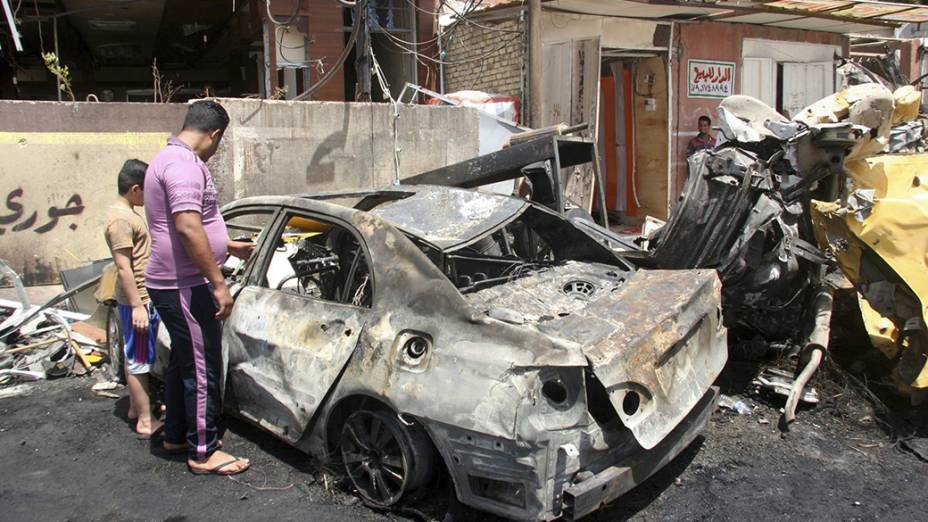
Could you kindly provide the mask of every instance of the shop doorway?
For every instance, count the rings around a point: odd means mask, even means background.
[[[634,144],[634,102],[632,64],[631,60],[610,60],[603,63],[601,72],[600,95],[602,106],[600,117],[599,149],[603,157],[606,191],[606,204],[609,212],[618,216],[634,216],[636,212],[634,178],[635,165]]]

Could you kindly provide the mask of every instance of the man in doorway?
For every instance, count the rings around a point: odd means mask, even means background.
[[[149,375],[151,366],[154,361],[157,335],[160,319],[149,298],[144,281],[144,273],[150,254],[151,241],[147,225],[134,208],[144,204],[143,185],[148,164],[136,159],[125,161],[117,177],[118,198],[107,210],[104,236],[117,269],[117,282],[115,295],[118,315],[120,322],[127,388],[129,392],[129,421],[135,423],[135,430],[140,438],[147,439],[161,429],[161,422],[152,417],[149,393]]]
[[[170,452],[187,452],[187,468],[194,474],[232,475],[245,471],[251,464],[247,459],[234,457],[222,451],[219,433],[221,358],[221,323],[231,312],[233,300],[219,268],[229,254],[245,260],[250,256],[254,247],[250,243],[229,241],[225,223],[219,211],[218,194],[206,162],[216,151],[230,120],[225,110],[218,102],[205,100],[189,105],[181,133],[168,139],[167,145],[151,162],[145,178],[145,207],[152,239],[152,250],[145,274],[148,291],[170,335],[172,348],[165,380],[166,415],[164,429],[164,449]]]
[[[708,133],[711,131],[711,119],[707,116],[703,115],[698,118],[698,135],[689,141],[686,153],[687,157],[692,156],[696,151],[716,148],[716,139]]]

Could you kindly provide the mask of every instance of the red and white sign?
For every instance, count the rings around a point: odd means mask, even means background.
[[[734,94],[735,63],[718,61],[702,60],[688,60],[688,97],[695,98],[724,98]]]

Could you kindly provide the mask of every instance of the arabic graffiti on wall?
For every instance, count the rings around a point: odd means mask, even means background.
[[[46,212],[48,220],[42,219],[42,224],[33,228],[40,220],[38,211],[33,211],[30,215],[22,203],[16,201],[23,197],[24,192],[21,187],[9,192],[6,197],[6,209],[11,212],[0,216],[0,236],[6,234],[8,226],[12,225],[10,231],[15,232],[20,232],[32,229],[35,233],[44,234],[52,230],[58,225],[60,218],[67,216],[74,216],[82,214],[85,208],[80,194],[71,194],[64,207],[50,206]],[[73,231],[77,229],[78,225],[72,222],[68,227]]]
[[[695,98],[724,98],[734,94],[735,63],[706,60],[688,60],[688,97]]]

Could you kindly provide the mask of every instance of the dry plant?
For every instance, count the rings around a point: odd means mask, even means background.
[[[67,93],[73,103],[76,99],[71,86],[69,67],[61,65],[58,56],[53,52],[48,53],[42,53],[42,57],[47,68],[52,74],[56,76],[59,82],[59,89],[64,92]]]
[[[157,66],[157,59],[154,59],[152,66],[154,101],[156,103],[170,103],[174,95],[180,90],[180,86],[175,85],[171,80],[167,80],[162,77]]]
[[[286,86],[280,87],[275,87],[273,92],[268,99],[271,100],[279,100],[284,98],[288,90]]]

